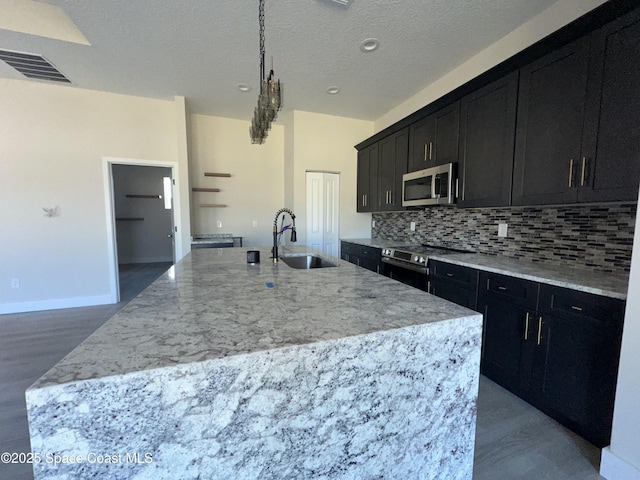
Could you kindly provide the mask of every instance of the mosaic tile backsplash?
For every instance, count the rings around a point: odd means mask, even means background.
[[[430,244],[469,250],[477,253],[494,254],[534,261],[559,263],[606,272],[629,272],[637,203],[617,203],[603,205],[458,209],[454,207],[437,207],[420,210],[372,214],[376,225],[372,229],[372,237],[388,238],[394,240]],[[508,224],[508,236],[503,238],[497,235],[499,222]],[[416,231],[410,231],[410,222],[416,222]]]

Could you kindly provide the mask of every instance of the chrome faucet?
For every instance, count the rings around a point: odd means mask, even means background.
[[[279,233],[278,231],[277,222],[280,214],[284,213],[288,213],[292,219],[291,234],[291,242],[297,242],[297,237],[295,223],[295,215],[290,209],[286,208],[281,208],[276,214],[274,219],[273,230],[273,244],[272,253],[273,263],[278,263],[278,249],[277,245],[278,239],[278,235],[283,234],[285,230],[289,228],[289,226],[283,227]]]

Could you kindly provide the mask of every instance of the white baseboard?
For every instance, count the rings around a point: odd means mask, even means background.
[[[640,480],[640,469],[634,466],[612,453],[609,446],[602,449],[601,456],[600,475],[604,477],[608,480]]]
[[[70,298],[54,299],[16,303],[0,304],[0,314],[21,313],[39,311],[91,306],[117,303],[117,295],[113,294],[106,295]]]

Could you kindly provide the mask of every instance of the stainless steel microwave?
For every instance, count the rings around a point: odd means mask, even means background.
[[[451,204],[455,203],[456,195],[455,189],[456,183],[456,163],[451,163],[408,173],[403,175],[402,200],[402,206],[425,206],[443,204]]]

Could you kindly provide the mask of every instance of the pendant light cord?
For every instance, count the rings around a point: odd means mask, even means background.
[[[260,50],[260,91],[262,92],[263,88],[263,84],[266,77],[265,74],[265,26],[264,28],[265,19],[264,4],[265,0],[259,0],[259,10]]]

